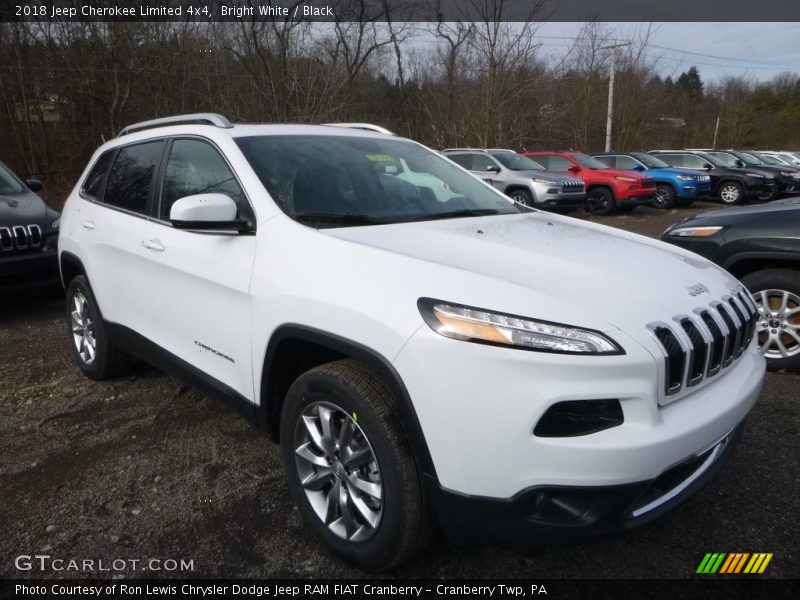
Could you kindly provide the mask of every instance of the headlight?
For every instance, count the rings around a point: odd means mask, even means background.
[[[671,230],[667,230],[667,235],[675,237],[708,238],[712,237],[721,232],[725,228],[722,226],[698,226],[696,227],[677,227]]]
[[[616,176],[615,178],[618,180],[627,182],[632,183],[636,183],[639,181],[635,178],[622,176]]]
[[[694,176],[690,175],[678,175],[677,178],[678,179],[682,181],[695,181],[698,179]]]
[[[418,302],[418,307],[423,318],[434,331],[446,337],[466,341],[538,351],[574,354],[616,355],[625,353],[617,344],[600,332],[576,327],[499,313],[426,298],[421,298]]]
[[[60,217],[59,217],[52,222],[51,226],[51,230],[54,230],[59,229],[60,225]]]
[[[533,181],[537,183],[546,184],[553,184],[556,182],[547,179],[539,178],[532,178]]]
[[[757,174],[748,172],[744,174],[746,175],[746,176],[759,179],[763,179],[764,177],[764,176]]]
[[[780,174],[781,175],[785,177],[795,177],[797,173],[781,171]]]

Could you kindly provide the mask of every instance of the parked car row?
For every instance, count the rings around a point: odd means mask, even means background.
[[[724,204],[734,205],[750,200],[774,200],[781,196],[800,194],[800,165],[791,165],[774,154],[737,150],[655,150],[648,152],[609,152],[590,155],[572,151],[531,151],[518,154],[510,150],[466,148],[450,148],[441,153],[523,204],[556,211],[569,212],[583,205],[590,213],[604,215],[619,211],[628,212],[643,204],[665,209],[688,204],[702,198],[715,199]],[[584,184],[581,190],[576,184],[576,179]]]

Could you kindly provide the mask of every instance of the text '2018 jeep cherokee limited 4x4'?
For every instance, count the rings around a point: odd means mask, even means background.
[[[688,497],[713,475],[729,455],[761,387],[766,365],[753,340],[754,304],[739,282],[719,267],[687,251],[618,230],[525,208],[432,150],[396,136],[327,126],[233,125],[217,114],[166,118],[131,126],[96,152],[65,205],[59,245],[73,355],[84,373],[98,380],[120,372],[128,354],[144,359],[231,403],[281,444],[289,488],[309,528],[338,556],[365,569],[387,569],[420,550],[436,526],[454,541],[469,537],[524,541],[575,533],[619,530],[647,522]],[[403,162],[419,182],[433,181],[454,195],[444,197],[387,171],[384,164]]]

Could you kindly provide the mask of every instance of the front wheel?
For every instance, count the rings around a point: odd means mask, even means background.
[[[741,184],[734,182],[724,182],[720,188],[719,193],[719,197],[723,204],[732,205],[741,203],[744,199],[744,191]]]
[[[399,564],[421,549],[428,537],[429,514],[416,462],[395,407],[395,399],[379,378],[363,364],[347,359],[319,366],[301,375],[288,391],[281,417],[280,432],[283,459],[290,491],[307,525],[330,551],[346,562],[367,570],[384,570]]]
[[[769,269],[749,274],[742,278],[742,282],[749,288],[758,307],[759,314],[756,329],[760,349],[766,358],[769,370],[800,370],[800,272],[789,269]]]
[[[670,209],[676,207],[676,195],[671,185],[665,184],[657,184],[656,193],[652,203],[653,207],[660,209]]]
[[[586,211],[595,215],[607,215],[612,213],[616,208],[616,204],[612,192],[605,188],[595,188],[588,193],[586,201]]]
[[[520,204],[530,207],[534,207],[534,200],[532,195],[529,191],[521,189],[510,191],[509,195],[514,201]]]

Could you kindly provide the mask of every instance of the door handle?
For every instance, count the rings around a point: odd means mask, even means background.
[[[84,228],[88,230],[94,230],[95,228],[95,224],[93,220],[91,219],[84,219],[86,220],[81,220],[80,225]]]
[[[140,244],[146,248],[153,251],[161,252],[165,250],[165,246],[158,239],[154,238],[149,240],[142,240]]]

